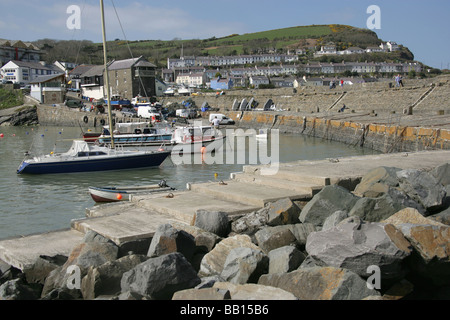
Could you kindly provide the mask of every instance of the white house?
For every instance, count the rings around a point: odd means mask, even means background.
[[[365,52],[364,50],[358,47],[350,47],[345,50],[344,49],[344,54],[361,54]]]
[[[47,104],[54,104],[63,103],[65,99],[66,90],[65,85],[65,74],[59,74],[55,75],[41,76],[30,82],[31,88],[30,95],[34,98],[42,103]]]
[[[5,64],[0,70],[3,79],[7,81],[11,81],[14,83],[27,84],[34,80],[40,76],[55,75],[61,73],[54,69],[47,67],[40,63],[35,62],[31,62],[21,61],[12,60]]]
[[[392,41],[387,41],[389,42],[383,43],[380,46],[380,48],[390,52],[396,51],[400,50],[399,45],[397,43]]]
[[[263,84],[267,84],[267,86],[270,82],[269,79],[265,76],[252,76],[248,79],[250,80],[250,85],[254,86],[254,88],[259,88],[259,86]]]

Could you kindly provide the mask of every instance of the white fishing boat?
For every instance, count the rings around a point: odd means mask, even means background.
[[[194,153],[211,152],[215,149],[219,149],[223,144],[223,140],[225,137],[221,131],[216,129],[212,126],[190,126],[186,127],[176,127],[174,131],[172,140],[175,144],[174,148],[172,149],[172,153]],[[214,144],[214,148],[208,148],[213,142]]]
[[[170,151],[176,143],[172,139],[172,128],[168,125],[162,125],[154,126],[148,122],[137,122],[133,123],[116,123],[112,137],[107,127],[103,128],[103,132],[98,138],[98,144],[103,146],[111,144],[111,140],[114,139],[114,145],[126,147],[149,147],[145,150],[157,150],[162,147]]]

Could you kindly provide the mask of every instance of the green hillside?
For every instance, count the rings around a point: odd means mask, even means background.
[[[168,58],[179,58],[183,49],[184,56],[232,55],[264,53],[274,50],[281,53],[285,52],[289,49],[300,48],[318,47],[325,43],[334,42],[340,50],[353,46],[358,46],[364,48],[368,46],[378,46],[381,42],[376,33],[367,29],[363,29],[342,25],[312,25],[310,26],[301,26],[251,33],[239,35],[235,34],[220,38],[212,37],[208,39],[174,40],[167,41],[157,40],[144,40],[128,42],[118,39],[108,43],[108,53],[110,59],[125,59],[130,57],[129,46],[134,56],[144,56],[159,67],[165,66]],[[73,61],[79,63],[102,64],[102,45],[86,41],[58,41],[46,39],[35,42],[47,53],[46,59],[49,63],[56,60]]]

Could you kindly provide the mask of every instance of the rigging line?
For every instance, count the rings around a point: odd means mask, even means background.
[[[119,16],[115,5],[114,2],[114,0],[111,0],[111,2],[115,12],[117,18],[123,35],[132,59],[134,59],[134,57],[127,38]],[[148,95],[141,77],[140,74],[141,73],[138,73],[138,77],[141,85],[144,91],[145,96],[148,97]]]
[[[79,53],[81,49],[82,42],[80,39],[80,44],[77,51],[76,59],[75,64],[77,64],[79,56]],[[71,46],[68,46],[66,51],[65,56],[64,54],[66,60],[69,55],[69,51],[71,51]],[[75,40],[75,36],[77,29],[74,28],[72,32],[72,39],[70,40],[74,41]],[[86,5],[86,1],[88,0],[84,0],[83,8],[81,10],[80,15],[82,15],[84,11]],[[66,1],[69,2],[69,1],[70,0]]]
[[[75,64],[78,64],[79,55],[81,50],[82,44],[83,46],[83,42],[81,39],[80,42],[77,53],[76,58]],[[80,15],[82,16],[85,9],[87,0],[85,0],[83,4],[83,7],[82,7]]]

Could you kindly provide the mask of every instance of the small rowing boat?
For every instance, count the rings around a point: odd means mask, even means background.
[[[166,185],[164,180],[156,185],[138,186],[116,187],[89,187],[89,191],[91,196],[94,201],[98,203],[105,202],[110,202],[129,201],[131,196],[146,195],[156,193],[172,191],[176,189],[170,187]]]

